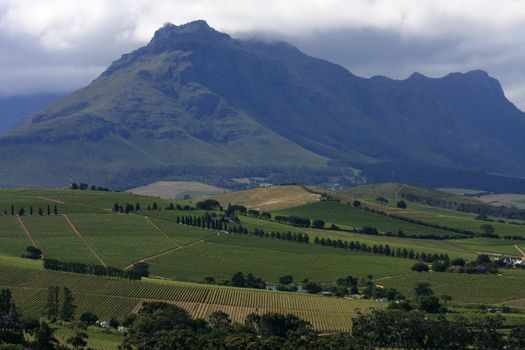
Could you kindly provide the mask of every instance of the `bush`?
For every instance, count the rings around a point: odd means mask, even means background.
[[[429,269],[428,265],[421,262],[417,262],[412,266],[411,270],[417,272],[428,272],[429,270]]]

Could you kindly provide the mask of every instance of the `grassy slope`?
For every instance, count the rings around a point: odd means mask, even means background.
[[[208,276],[212,276],[218,279],[230,278],[233,274],[239,271],[246,273],[251,272],[266,280],[276,282],[279,277],[290,274],[298,281],[307,278],[321,282],[333,283],[339,278],[349,274],[364,277],[370,274],[377,276],[384,276],[408,271],[413,262],[409,260],[379,256],[375,256],[318,246],[253,237],[238,235],[228,235],[224,234],[209,239],[205,242],[199,243],[149,261],[150,265],[150,270],[153,275],[160,275],[182,280],[201,281]]]
[[[148,185],[135,188],[128,190],[128,192],[140,195],[149,196],[153,196],[168,199],[182,199],[184,195],[188,194],[195,198],[206,195],[221,194],[219,193],[229,192],[229,190],[197,182],[183,181],[159,181]]]
[[[236,192],[232,192],[212,197],[217,200],[226,208],[229,204],[241,204],[249,208],[260,210],[276,210],[296,206],[307,203],[315,202],[319,201],[319,195],[311,193],[301,186],[290,185],[286,186],[275,186],[259,188]]]
[[[375,227],[381,232],[391,232],[395,233],[401,230],[406,234],[415,234],[424,233],[440,235],[454,235],[454,233],[448,231],[406,222],[369,212],[362,209],[355,208],[349,205],[334,201],[322,202],[308,204],[275,212],[274,214],[289,215],[294,215],[314,219],[321,218],[329,224],[336,224],[348,228],[361,228],[365,226],[370,226]]]

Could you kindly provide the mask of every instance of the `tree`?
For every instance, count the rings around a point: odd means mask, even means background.
[[[314,228],[321,229],[325,227],[325,221],[321,219],[314,219],[312,222],[312,228]]]
[[[55,216],[58,215],[58,210],[56,205],[54,205],[54,214]]]
[[[441,312],[442,308],[440,303],[439,298],[433,295],[424,295],[419,298],[419,309],[426,312],[431,313],[437,313]]]
[[[63,302],[62,307],[60,313],[61,319],[65,321],[71,321],[75,318],[74,317],[76,307],[74,303],[74,298],[72,293],[70,289],[65,287],[63,289]]]
[[[293,276],[289,275],[286,275],[279,278],[279,283],[283,284],[284,285],[288,285],[292,283],[293,281]]]
[[[38,215],[41,216],[43,215],[43,210],[44,209],[40,208],[38,210]]]
[[[488,224],[484,224],[480,226],[480,230],[481,228],[484,232],[484,233],[488,235],[494,233],[494,227],[492,225]]]
[[[428,265],[422,262],[416,262],[411,268],[412,271],[419,272],[428,272],[429,270],[429,269]]]
[[[430,288],[430,284],[427,282],[421,282],[417,284],[416,285],[414,289],[414,290],[416,297],[433,295],[433,290]]]
[[[405,201],[403,200],[401,200],[396,203],[397,208],[404,209],[408,208],[407,207],[407,205]]]
[[[26,213],[25,212],[24,208],[20,208],[18,212],[19,217],[20,216],[22,216]]]
[[[308,293],[313,294],[317,294],[321,292],[322,290],[322,286],[315,282],[309,281],[303,285],[303,287]]]
[[[53,322],[57,320],[59,315],[59,287],[54,286],[50,286],[49,288],[48,286],[48,293],[46,311],[46,317],[49,321]]]
[[[87,325],[90,325],[95,324],[98,319],[98,316],[95,314],[91,312],[84,312],[79,318],[81,322]]]
[[[97,189],[95,185],[91,185],[90,190],[92,191],[96,191]]]
[[[361,206],[361,202],[358,200],[354,200],[352,203],[353,207],[360,208]]]
[[[87,342],[88,336],[86,333],[82,332],[77,332],[74,336],[67,339],[67,343],[70,344],[76,349],[82,350],[83,349],[87,346]]]
[[[30,206],[30,211],[29,212],[32,217],[33,214],[33,208],[34,207]]]
[[[13,307],[12,300],[12,294],[10,290],[8,289],[2,289],[0,292],[0,316],[8,315],[11,311]]]
[[[196,203],[197,208],[203,210],[219,210],[220,208],[220,203],[216,200],[211,199],[207,199],[207,200],[200,201]]]
[[[48,323],[43,322],[38,329],[35,335],[35,341],[31,345],[31,349],[36,350],[51,350],[56,349],[57,343],[58,345],[58,340],[54,337],[53,333],[53,329],[49,327]]]
[[[42,258],[42,251],[38,248],[33,246],[29,246],[25,248],[27,253],[24,257],[32,259],[38,260]]]
[[[78,183],[72,183],[71,188],[73,190],[78,190],[79,188],[77,184]]]
[[[15,209],[13,203],[11,206],[11,215],[14,216],[15,214]]]
[[[442,295],[441,295],[440,299],[444,302],[446,308],[447,302],[448,302],[452,300],[452,297],[446,294]]]
[[[230,326],[232,322],[228,314],[222,311],[217,311],[210,313],[208,322],[213,329],[221,327],[225,327]]]
[[[47,214],[48,216],[51,215],[51,209],[49,203],[47,206]]]
[[[387,204],[388,202],[389,201],[385,198],[381,196],[380,196],[375,199],[376,203],[377,201],[381,206],[382,204],[382,206]]]

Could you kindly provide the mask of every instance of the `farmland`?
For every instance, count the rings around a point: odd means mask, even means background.
[[[339,202],[334,201],[332,202],[322,202],[309,204],[276,212],[275,214],[288,215],[293,215],[312,218],[321,218],[330,224],[336,224],[348,228],[361,228],[365,226],[373,226],[382,232],[390,232],[395,233],[401,230],[407,235],[425,233],[439,235],[454,235],[454,233],[444,230],[401,221],[396,219],[380,215],[350,206]]]
[[[47,271],[38,266],[14,267],[0,259],[2,266],[0,270],[0,287],[8,287],[13,291],[14,299],[24,313],[36,317],[41,316],[45,305],[47,286],[67,287],[71,289],[78,305],[78,314],[87,311],[92,311],[102,319],[108,319],[114,316],[121,319],[144,301],[163,301],[176,304],[186,309],[195,317],[206,318],[212,311],[221,310],[228,312],[234,321],[243,322],[246,315],[257,310],[262,313],[269,312],[294,313],[311,322],[317,330],[324,331],[347,330],[351,327],[351,318],[359,310],[366,312],[370,307],[383,308],[384,304],[371,301],[339,299],[292,293],[260,291],[168,281],[159,281],[151,279],[143,281],[133,281],[103,277],[85,276],[68,273]],[[17,262],[17,258],[11,258],[11,263]]]
[[[61,190],[0,190],[0,246],[0,285],[12,289],[15,300],[24,313],[39,318],[45,305],[47,289],[50,285],[71,288],[78,306],[77,316],[84,311],[92,311],[104,319],[115,317],[122,319],[148,301],[164,301],[182,306],[194,316],[206,318],[210,312],[221,310],[231,314],[233,320],[242,322],[246,315],[254,311],[292,313],[309,321],[320,331],[350,330],[352,316],[371,307],[384,308],[385,303],[363,300],[325,297],[300,293],[276,292],[202,284],[206,278],[213,278],[218,283],[228,280],[237,272],[250,273],[273,285],[283,276],[292,275],[297,284],[306,279],[330,287],[340,278],[350,275],[364,281],[370,275],[377,285],[395,288],[409,297],[416,282],[429,281],[436,294],[449,294],[457,308],[471,303],[498,304],[504,303],[517,308],[525,308],[521,292],[525,286],[525,271],[503,269],[500,275],[474,275],[443,273],[415,273],[410,271],[415,260],[336,248],[314,244],[314,238],[360,242],[369,246],[389,244],[390,249],[406,249],[429,254],[441,254],[473,260],[481,253],[521,256],[515,245],[525,249],[523,242],[493,238],[443,239],[415,239],[410,235],[427,234],[455,237],[455,232],[400,220],[352,206],[343,201],[320,201],[320,197],[299,186],[283,186],[223,194],[219,196],[225,206],[239,198],[251,208],[263,208],[271,211],[273,219],[263,219],[254,215],[239,215],[237,225],[241,225],[253,234],[238,234],[176,223],[179,216],[200,217],[207,212],[195,209],[195,201],[166,200],[125,193]],[[46,258],[90,264],[103,264],[126,270],[137,261],[147,261],[151,278],[135,281],[43,270],[41,262],[20,258],[33,240]],[[390,202],[383,206],[363,198],[363,205],[431,223],[475,230],[482,222],[471,215],[409,202],[406,210],[399,209],[392,205],[392,196]],[[325,221],[327,226],[333,224],[349,231],[298,227],[274,220],[276,215],[292,215]],[[309,243],[258,237],[252,233],[256,231],[308,233]],[[376,227],[381,233],[403,231],[407,237],[363,234],[351,231],[366,226]],[[524,226],[494,222],[496,233],[511,232],[519,234]],[[129,204],[140,209],[127,213],[112,210],[116,204],[122,206]],[[25,216],[10,215],[11,207],[25,209]],[[100,344],[115,341],[100,334]],[[172,203],[180,206],[178,210],[165,210]],[[376,188],[374,194],[380,195],[380,190]],[[390,191],[395,195],[397,186]]]
[[[311,193],[301,186],[289,185],[287,186],[279,186],[265,187],[236,192],[232,192],[213,197],[225,207],[229,204],[241,204],[254,209],[263,210],[276,210],[319,201],[320,197],[318,194]]]

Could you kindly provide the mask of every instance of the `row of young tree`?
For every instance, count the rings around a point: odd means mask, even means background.
[[[101,191],[107,192],[111,191],[110,189],[105,187],[93,185],[90,186],[89,184],[83,183],[82,182],[78,184],[76,183],[72,183],[70,187],[70,189],[75,190],[82,190]]]
[[[334,240],[327,238],[322,238],[316,237],[314,240],[314,244],[355,251],[359,251],[381,255],[402,258],[419,260],[430,263],[436,260],[449,260],[448,254],[444,253],[440,254],[434,253],[417,252],[412,249],[402,248],[392,248],[387,244],[380,244],[368,245],[365,243],[357,241],[344,241],[340,239]]]
[[[365,210],[375,214],[389,217],[398,220],[419,225],[452,232],[459,234],[462,236],[454,235],[440,235],[424,233],[415,234],[411,234],[409,238],[432,239],[436,240],[455,239],[459,239],[471,237],[501,238],[498,235],[492,232],[477,232],[469,230],[428,222],[413,218],[398,215],[367,207],[361,207]],[[405,237],[406,235],[402,234],[398,234],[399,237]]]
[[[114,204],[112,210],[114,212],[127,214],[131,212],[140,211],[138,210],[144,209],[150,211],[158,211],[163,209],[155,202],[142,206],[138,202],[134,204],[132,203],[123,203],[125,204],[117,203]],[[173,205],[175,204],[171,203],[163,210],[177,210],[182,211],[195,210],[195,208],[189,205],[182,206],[179,204]]]
[[[45,211],[42,207],[38,207],[38,209],[34,210],[33,206],[30,206],[28,211],[24,207],[14,208],[16,207],[12,204],[10,207],[9,212],[8,210],[4,210],[4,214],[7,215],[9,214],[13,216],[17,215],[19,216],[23,216],[27,214],[32,216],[33,215],[37,215],[42,216],[47,214],[48,216],[53,215],[58,215],[58,209],[56,205],[55,204],[52,208],[50,205],[47,205],[47,209]]]
[[[470,213],[474,213],[479,215],[499,217],[515,220],[525,220],[525,209],[520,209],[516,207],[502,206],[498,206],[486,204],[460,203],[453,201],[437,198],[412,194],[402,194],[402,197],[410,201],[447,209],[451,209],[457,211]]]
[[[115,277],[137,280],[139,280],[143,277],[148,277],[149,275],[147,263],[140,263],[134,264],[132,268],[126,271],[114,267],[74,262],[66,262],[53,259],[46,259],[44,261],[44,268],[50,270],[61,271],[100,276]]]

